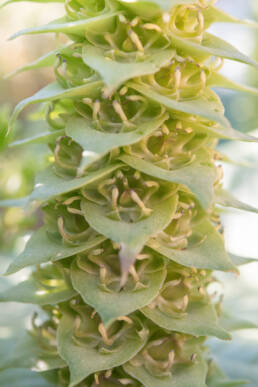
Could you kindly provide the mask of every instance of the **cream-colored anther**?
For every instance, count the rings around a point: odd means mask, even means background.
[[[81,210],[70,207],[67,207],[68,212],[74,214],[84,216],[84,214]]]
[[[169,352],[168,359],[168,365],[169,369],[173,364],[175,359],[175,354],[174,350],[172,350]]]
[[[175,82],[174,87],[176,90],[180,88],[181,80],[182,76],[181,71],[179,66],[177,66],[175,70],[174,76],[175,78]]]
[[[121,119],[125,124],[128,124],[128,120],[127,117],[124,112],[120,103],[116,100],[114,100],[112,104],[115,111],[117,113]]]
[[[131,29],[129,29],[128,34],[131,40],[135,45],[138,50],[142,52],[144,51],[143,45],[142,44],[137,34]]]
[[[122,96],[125,95],[128,91],[128,87],[125,86],[123,87],[122,88],[119,92],[121,96],[122,94]]]
[[[188,127],[184,129],[184,133],[185,131],[188,135],[189,134],[193,132],[193,129],[190,127]]]
[[[143,25],[142,24],[142,28],[146,29],[147,30],[154,30],[158,32],[162,32],[161,28],[157,25],[152,23],[147,23]]]
[[[99,331],[103,339],[104,343],[108,345],[112,345],[114,340],[113,339],[109,339],[108,336],[108,335],[103,323],[100,323],[98,327],[98,331]]]
[[[100,101],[98,100],[96,100],[93,104],[93,120],[96,121],[98,120],[98,115],[100,111],[101,107]]]
[[[119,321],[124,321],[129,324],[132,324],[133,323],[132,319],[127,316],[120,316],[116,319]]]
[[[117,207],[117,202],[119,195],[119,191],[117,187],[114,187],[112,190],[112,209],[116,209]]]
[[[107,33],[104,34],[104,38],[107,42],[108,43],[109,43],[112,48],[116,49],[116,46],[113,40],[112,39],[111,35],[107,32]]]
[[[182,130],[183,126],[182,122],[180,121],[179,120],[176,124],[176,130]]]
[[[201,287],[199,287],[198,290],[201,295],[204,296],[206,295],[205,290]]]
[[[69,205],[71,204],[75,201],[79,200],[82,198],[79,196],[74,196],[68,199],[63,202],[64,205]]]
[[[144,202],[143,202],[135,191],[131,189],[130,191],[130,195],[132,199],[140,208],[144,214],[145,215],[149,215],[152,211],[152,209],[146,208]]]
[[[130,24],[132,27],[136,27],[138,24],[140,20],[139,17],[135,17],[130,23]]]
[[[100,274],[100,282],[103,284],[106,282],[107,270],[105,267],[101,267],[99,272]]]
[[[58,227],[59,231],[62,236],[62,237],[66,239],[67,238],[67,234],[65,233],[64,226],[64,221],[62,217],[63,216],[59,216],[57,222]]]
[[[83,98],[82,101],[84,103],[92,107],[93,107],[93,100],[90,98]]]
[[[99,376],[96,372],[94,375],[94,378],[95,382],[98,386],[100,384],[99,380]]]
[[[91,319],[95,319],[94,318],[97,312],[95,309],[91,314],[90,318],[91,316]]]
[[[207,79],[206,74],[204,70],[201,70],[200,74],[200,78],[203,89],[204,88],[206,87],[206,83]]]
[[[119,16],[118,17],[120,22],[125,24],[129,23],[128,22],[126,18],[123,14],[119,14]]]
[[[168,12],[164,12],[162,16],[162,18],[165,23],[169,23],[170,21],[170,14]]]
[[[121,378],[117,380],[123,385],[129,385],[133,383],[133,380],[131,379],[125,378]]]
[[[134,266],[132,264],[129,270],[129,272],[133,277],[135,281],[135,282],[139,282],[139,277],[136,271]]]
[[[161,131],[162,129],[162,131],[165,135],[169,135],[170,133],[170,132],[166,124],[162,124]]]
[[[105,378],[107,378],[107,379],[111,377],[112,373],[112,369],[108,370],[105,372]]]
[[[197,16],[199,24],[199,32],[202,32],[204,28],[204,17],[201,11],[199,9]]]

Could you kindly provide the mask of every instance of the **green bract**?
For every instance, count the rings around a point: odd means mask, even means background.
[[[240,85],[218,74],[224,57],[258,67],[257,63],[223,40],[206,31],[213,22],[242,22],[219,10],[208,0],[99,0],[93,1],[72,0],[64,2],[65,16],[46,25],[18,32],[12,38],[27,34],[62,33],[67,37],[67,44],[12,73],[52,66],[57,80],[18,104],[12,115],[9,129],[21,111],[30,104],[44,104],[45,130],[27,139],[11,143],[13,147],[31,143],[47,143],[54,154],[50,165],[37,176],[34,191],[26,198],[1,202],[2,206],[40,205],[44,216],[44,225],[33,233],[24,250],[9,266],[6,276],[29,266],[33,267],[27,279],[1,293],[0,300],[39,304],[45,312],[45,317],[33,318],[32,327],[0,366],[7,369],[27,368],[39,371],[51,371],[51,379],[44,386],[105,387],[129,385],[135,387],[217,387],[243,385],[241,381],[232,382],[208,359],[204,344],[207,335],[227,340],[232,336],[224,328],[236,329],[253,325],[220,313],[220,301],[216,301],[208,289],[215,280],[213,270],[237,272],[236,266],[252,261],[228,254],[225,249],[218,205],[257,212],[257,210],[239,201],[223,189],[221,167],[216,164],[222,157],[215,149],[218,139],[258,142],[257,138],[235,131],[224,115],[223,105],[211,87],[229,88],[258,95],[257,89]],[[8,369],[0,378],[0,383],[14,385]],[[38,379],[32,375],[34,386],[42,385],[43,372]],[[23,373],[24,387],[31,373]],[[4,5],[21,0],[8,0]],[[255,23],[242,21],[256,28]],[[52,1],[37,0],[43,4]]]

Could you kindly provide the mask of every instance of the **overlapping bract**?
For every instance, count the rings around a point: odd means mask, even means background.
[[[224,116],[224,108],[211,86],[227,87],[257,94],[257,90],[238,85],[218,74],[224,57],[253,65],[258,65],[226,42],[206,32],[213,21],[239,22],[217,9],[207,0],[138,0],[134,1],[116,0],[81,1],[73,0],[65,2],[66,16],[47,25],[23,31],[15,35],[53,32],[66,34],[69,40],[68,45],[48,54],[19,71],[54,65],[56,81],[20,103],[15,109],[12,120],[29,104],[43,103],[49,130],[22,143],[47,142],[53,152],[54,162],[39,175],[32,194],[20,203],[41,202],[46,224],[33,234],[24,251],[10,266],[7,273],[11,274],[27,266],[38,265],[28,279],[0,295],[0,301],[16,301],[40,304],[48,315],[45,322],[33,323],[33,328],[18,346],[14,355],[7,359],[3,367],[10,368],[31,367],[40,371],[58,369],[59,386],[118,386],[211,387],[223,383],[224,377],[206,358],[204,348],[205,336],[213,336],[228,340],[231,336],[220,324],[220,302],[213,299],[208,286],[215,281],[212,270],[238,271],[224,249],[223,232],[216,203],[227,205],[240,205],[221,189],[222,170],[216,164],[219,155],[214,149],[219,138],[258,141],[234,130]],[[24,360],[22,353],[26,350],[28,357]]]

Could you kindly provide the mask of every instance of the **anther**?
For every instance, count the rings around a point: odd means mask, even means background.
[[[132,319],[131,319],[127,316],[120,316],[116,319],[119,321],[124,321],[128,323],[128,324],[132,324],[133,323]]]
[[[127,124],[128,124],[128,120],[122,108],[122,107],[117,100],[114,100],[112,104],[115,111],[120,117],[123,122]]]
[[[93,120],[96,121],[98,120],[98,115],[100,111],[101,107],[101,105],[99,101],[100,100],[96,100],[93,104]]]
[[[116,209],[117,207],[117,202],[119,195],[119,191],[117,187],[114,187],[112,190],[112,209]]]
[[[154,30],[158,32],[161,32],[162,31],[160,27],[158,25],[151,23],[147,23],[143,25],[142,24],[142,28],[146,29],[147,30]]]
[[[140,40],[137,34],[131,29],[128,32],[129,36],[131,40],[135,45],[139,51],[143,52],[144,50],[144,49]]]
[[[178,65],[175,70],[175,74],[174,72],[175,78],[175,83],[174,87],[175,89],[179,89],[180,88],[181,78],[181,73],[180,68]]]
[[[109,339],[107,333],[107,332],[103,324],[104,323],[100,323],[98,327],[98,329],[105,343],[105,344],[110,345],[114,344],[113,343],[113,339]]]

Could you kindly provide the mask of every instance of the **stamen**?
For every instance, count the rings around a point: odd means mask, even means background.
[[[143,202],[135,191],[131,189],[130,191],[130,195],[132,199],[140,208],[144,214],[145,215],[150,215],[150,213],[154,210],[145,207],[145,206],[144,202]]]
[[[128,121],[127,117],[124,112],[122,108],[122,107],[117,100],[114,100],[112,104],[115,111],[120,117],[123,122],[128,125]]]
[[[135,282],[139,282],[139,277],[136,271],[134,266],[132,265],[129,270],[129,272],[133,277],[135,281]]]
[[[100,384],[99,380],[99,376],[96,372],[94,375],[95,382],[98,386]]]
[[[117,202],[119,195],[119,191],[117,187],[114,187],[112,190],[112,209],[117,209]]]
[[[179,66],[177,66],[175,70],[174,77],[175,75],[175,83],[174,87],[176,90],[180,88],[181,78],[182,76],[181,71]]]
[[[100,111],[101,107],[100,101],[98,100],[96,100],[93,104],[93,120],[96,121],[98,120],[98,115]]]
[[[131,29],[128,32],[128,34],[131,40],[135,45],[139,51],[143,52],[144,50],[144,49],[140,40],[137,34]]]
[[[107,379],[111,377],[112,373],[112,369],[108,370],[107,370],[105,374],[105,378],[107,378]]]
[[[103,324],[104,323],[100,323],[98,327],[98,329],[103,339],[104,343],[108,345],[112,345],[113,343],[113,339],[109,339],[107,333],[107,332]]]
[[[157,25],[152,23],[147,23],[141,26],[141,27],[147,30],[154,30],[158,32],[162,32],[161,28]]]
[[[133,323],[132,319],[131,319],[127,316],[120,316],[116,319],[119,321],[124,321],[128,323],[128,324],[132,324]]]

